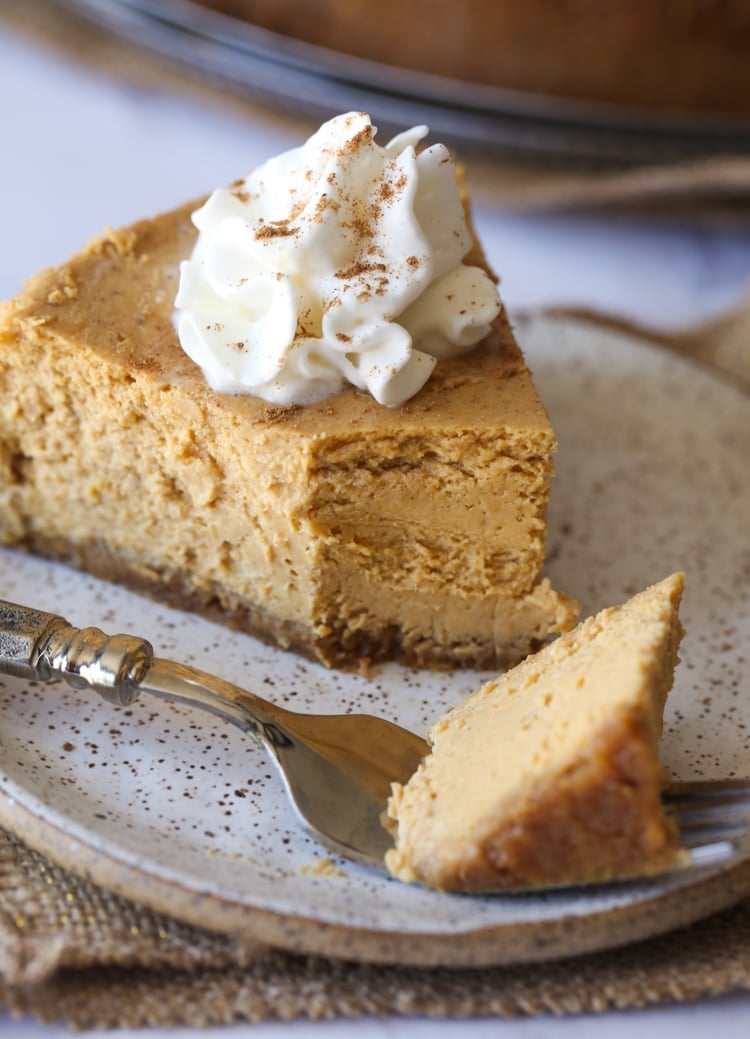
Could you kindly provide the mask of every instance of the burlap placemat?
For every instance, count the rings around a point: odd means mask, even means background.
[[[678,163],[658,160],[635,167],[605,168],[574,156],[528,160],[509,152],[485,158],[480,143],[468,158],[470,187],[476,197],[487,191],[494,203],[516,211],[582,208],[635,209],[668,216],[689,214],[692,220],[728,221],[733,224],[750,222],[750,155],[715,155]],[[292,107],[288,101],[269,108],[267,95],[262,98],[245,87],[215,77],[130,42],[77,16],[54,0],[27,0],[22,4],[4,4],[0,9],[0,24],[28,34],[39,43],[64,54],[75,61],[123,82],[207,100],[211,98],[258,125],[268,121],[287,120],[301,139],[316,127],[317,121]]]
[[[209,1025],[267,1019],[359,1017],[366,1015],[421,1015],[453,1018],[594,1012],[696,999],[750,989],[750,900],[678,932],[620,949],[552,963],[478,970],[386,967],[297,956],[267,949],[249,961],[232,939],[182,924],[110,894],[60,868],[0,830],[0,1006],[48,1022],[62,1020],[76,1027]]]

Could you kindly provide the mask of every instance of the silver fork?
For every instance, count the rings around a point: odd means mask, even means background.
[[[382,821],[393,781],[406,782],[429,748],[424,740],[391,721],[363,714],[321,715],[292,712],[220,678],[186,665],[155,657],[151,644],[141,637],[124,634],[108,636],[96,627],[76,628],[60,616],[0,600],[0,672],[44,682],[61,678],[74,688],[95,690],[111,703],[127,707],[145,692],[166,701],[197,707],[230,722],[265,748],[280,772],[292,804],[302,824],[325,845],[348,859],[383,868],[384,855],[393,840]]]
[[[0,601],[0,672],[44,682],[62,678],[72,687],[92,689],[114,704],[128,706],[143,692],[165,700],[201,708],[235,725],[265,747],[276,764],[301,824],[326,846],[344,857],[382,870],[386,850],[392,846],[392,836],[384,824],[384,813],[392,782],[407,782],[430,747],[422,738],[391,722],[371,715],[314,715],[288,711],[224,680],[194,668],[155,657],[150,643],[134,635],[107,635],[95,627],[77,629],[60,616]],[[677,820],[694,864],[701,865],[732,859],[747,829],[750,812],[750,780],[677,784],[665,793],[665,801]]]

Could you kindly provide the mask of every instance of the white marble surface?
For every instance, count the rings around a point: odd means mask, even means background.
[[[311,124],[256,111],[250,114],[203,99],[130,85],[83,67],[12,32],[0,29],[0,100],[4,133],[0,201],[0,298],[15,294],[23,279],[45,265],[59,262],[107,224],[116,225],[159,211],[238,176],[269,154],[297,143]],[[589,216],[529,216],[504,213],[494,199],[485,168],[474,210],[490,259],[501,274],[504,294],[511,310],[546,304],[590,305],[661,327],[680,327],[720,311],[738,299],[750,284],[750,230],[712,229],[700,223],[663,224]],[[424,1020],[369,1020],[355,1024],[360,1038],[371,1037],[539,1039],[631,1038],[641,1032],[690,1039],[719,1030],[725,1039],[747,1035],[750,996],[737,996],[699,1004],[570,1019],[537,1018],[520,1021],[431,1022]],[[349,1035],[352,1023],[299,1023],[205,1029],[200,1036],[294,1039]],[[31,1020],[14,1021],[0,1012],[0,1029],[20,1039],[56,1039],[68,1033],[63,1027],[38,1025]],[[145,1038],[194,1036],[192,1029],[167,1032],[147,1030],[136,1034]]]

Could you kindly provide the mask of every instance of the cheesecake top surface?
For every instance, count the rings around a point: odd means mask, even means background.
[[[96,238],[66,263],[41,272],[28,282],[23,292],[4,308],[0,336],[24,339],[50,337],[123,369],[124,377],[163,382],[199,399],[204,405],[223,409],[237,420],[311,436],[357,436],[369,431],[381,433],[488,431],[508,439],[521,454],[549,451],[554,442],[553,432],[504,312],[495,320],[490,335],[472,352],[460,358],[439,362],[429,382],[417,395],[396,409],[384,407],[365,392],[349,387],[319,403],[307,405],[274,405],[250,395],[219,394],[209,388],[200,370],[181,349],[173,321],[180,262],[190,254],[197,235],[190,218],[199,202],[191,202],[177,209]],[[484,262],[477,249],[474,262]]]

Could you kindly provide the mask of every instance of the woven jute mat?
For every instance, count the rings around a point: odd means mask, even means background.
[[[341,1018],[384,1015],[421,1015],[445,1018],[584,1013],[692,1000],[750,989],[750,900],[679,931],[620,949],[542,964],[478,969],[410,968],[365,964],[291,955],[275,950],[256,950],[252,957],[234,939],[186,925],[115,896],[71,874],[0,829],[0,1006],[18,1014],[32,1014],[43,1022],[62,1021],[76,1027],[211,1025],[240,1021]]]

